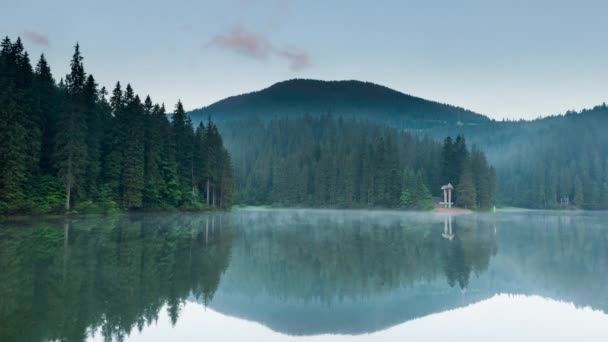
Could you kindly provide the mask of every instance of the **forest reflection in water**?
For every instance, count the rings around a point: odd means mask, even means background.
[[[291,335],[354,334],[373,332],[427,315],[476,303],[500,293],[536,295],[608,312],[608,296],[604,288],[608,273],[608,232],[602,224],[608,216],[604,213],[518,212],[451,217],[432,214],[381,211],[285,210],[244,210],[223,214],[128,215],[105,218],[56,219],[3,222],[0,231],[0,341],[86,340],[96,331],[107,340],[123,340],[134,331],[143,329],[157,321],[164,307],[173,325],[179,320],[181,309],[188,303],[200,303],[226,315],[256,321],[278,332]]]

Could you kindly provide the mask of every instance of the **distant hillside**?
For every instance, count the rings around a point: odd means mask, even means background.
[[[355,81],[288,80],[259,91],[231,97],[190,113],[195,124],[209,116],[220,125],[228,149],[234,157],[235,174],[258,173],[260,179],[246,186],[237,182],[241,187],[240,195],[244,194],[243,189],[251,185],[270,186],[262,181],[277,172],[268,168],[254,167],[247,162],[251,157],[257,162],[269,157],[269,150],[251,154],[249,147],[260,147],[260,137],[253,135],[254,130],[278,118],[291,118],[307,114],[314,116],[329,114],[349,120],[353,118],[395,128],[442,141],[448,136],[464,135],[469,146],[475,145],[486,154],[489,162],[496,170],[498,187],[496,204],[521,207],[553,209],[571,207],[590,209],[608,209],[608,133],[608,107],[604,104],[585,110],[528,121],[497,121],[462,108],[418,98],[372,83]],[[269,165],[280,166],[281,160],[274,160]],[[277,128],[285,124],[274,122]]]
[[[329,114],[346,118],[357,118],[380,122],[401,128],[421,129],[441,126],[468,125],[489,122],[489,118],[462,108],[435,102],[404,94],[389,88],[368,82],[354,81],[328,81],[296,79],[277,83],[265,89],[251,93],[230,97],[203,108],[195,110],[189,113],[195,123],[200,122],[210,116],[217,122],[222,122],[256,117],[265,121],[279,117]]]

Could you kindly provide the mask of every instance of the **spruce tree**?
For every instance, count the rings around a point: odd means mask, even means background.
[[[43,53],[37,64],[35,71],[35,100],[41,119],[41,125],[42,129],[41,133],[40,156],[39,167],[42,173],[48,174],[53,173],[52,167],[53,145],[53,140],[57,130],[56,126],[58,117],[57,106],[57,101],[58,95],[55,82],[52,75],[50,67]]]
[[[179,188],[181,195],[180,203],[185,204],[191,201],[193,197],[193,180],[194,176],[193,163],[193,148],[194,134],[191,120],[185,111],[181,102],[179,100],[174,109],[172,120],[173,134],[175,145],[175,154]]]
[[[457,196],[456,205],[469,209],[476,209],[477,197],[471,167],[469,162],[465,162],[457,187],[455,188]]]
[[[101,119],[101,115],[98,103],[99,94],[95,80],[92,75],[88,75],[83,88],[83,93],[84,109],[86,118],[87,128],[86,142],[88,159],[86,169],[86,176],[84,186],[87,196],[94,199],[98,199],[99,195],[99,179],[101,170],[100,159],[101,139],[104,134]]]
[[[126,138],[126,131],[128,123],[124,111],[124,104],[123,93],[120,82],[117,82],[112,92],[109,103],[112,118],[104,139],[103,156],[103,182],[110,192],[113,199],[116,203],[121,203],[122,194],[121,181],[123,166],[123,155]]]
[[[85,83],[85,76],[84,67],[82,63],[82,58],[78,44],[76,44],[74,54],[71,63],[71,72],[66,76],[65,91],[66,102],[59,119],[54,161],[59,174],[63,180],[65,189],[65,210],[68,211],[71,209],[73,190],[78,189],[83,182],[82,177],[85,171],[87,163],[86,133],[87,131],[83,91]]]
[[[123,166],[121,182],[122,194],[122,206],[127,209],[132,209],[141,208],[143,204],[144,174],[144,129],[143,125],[144,115],[144,110],[140,98],[134,94],[132,87],[128,83],[124,95],[124,112],[123,114],[128,125],[125,126],[123,152],[122,166]]]
[[[145,165],[144,172],[145,183],[143,195],[144,206],[159,207],[162,201],[161,194],[163,186],[163,182],[160,168],[162,160],[162,140],[163,142],[162,132],[163,118],[158,119],[158,112],[161,108],[157,105],[153,105],[152,101],[148,95],[144,102],[144,125],[145,129],[144,142],[144,163]]]

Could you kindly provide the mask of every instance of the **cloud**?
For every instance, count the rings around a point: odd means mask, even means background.
[[[259,60],[266,60],[273,55],[284,59],[288,61],[292,70],[297,71],[312,66],[311,60],[309,54],[305,51],[299,48],[293,46],[281,49],[275,48],[273,43],[265,36],[261,34],[246,30],[241,25],[235,25],[227,32],[214,36],[208,44],[208,46],[216,47],[230,51]]]
[[[217,35],[212,38],[210,45],[211,45],[261,60],[265,60],[272,54],[273,50],[272,45],[267,38],[262,35],[252,32],[246,30],[239,25],[236,25],[227,33]]]
[[[290,68],[295,71],[295,70],[299,70],[312,66],[310,58],[307,52],[297,48],[293,47],[277,51],[277,55],[278,55],[288,60],[290,64]]]
[[[25,30],[23,33],[24,38],[33,43],[38,45],[49,46],[49,40],[48,35],[28,30]]]

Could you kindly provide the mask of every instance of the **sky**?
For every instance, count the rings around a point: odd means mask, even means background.
[[[499,294],[491,298],[464,307],[432,314],[396,325],[387,329],[368,334],[354,335],[337,335],[289,336],[273,331],[259,323],[225,315],[196,303],[188,302],[180,308],[180,315],[174,327],[167,314],[168,308],[162,310],[156,323],[146,327],[140,332],[134,329],[126,339],[128,341],[261,341],[265,342],[284,341],[297,341],[320,342],[328,341],[353,342],[380,341],[491,341],[495,342],[522,341],[605,341],[608,335],[608,315],[600,311],[593,310],[588,307],[578,308],[573,304],[535,296]],[[101,331],[97,331],[88,341],[104,341]]]
[[[188,110],[202,107],[227,97],[265,88],[277,82],[294,78],[333,80],[353,79],[378,83],[408,94],[473,110],[496,119],[534,118],[592,107],[608,100],[608,1],[514,0],[509,1],[395,0],[228,0],[216,1],[174,0],[170,1],[150,0],[0,0],[0,35],[13,38],[21,36],[34,62],[44,53],[57,80],[67,73],[74,44],[80,42],[86,71],[93,74],[100,85],[112,88],[116,82],[130,83],[139,95],[149,94],[155,102],[163,102],[171,109],[180,98]]]

